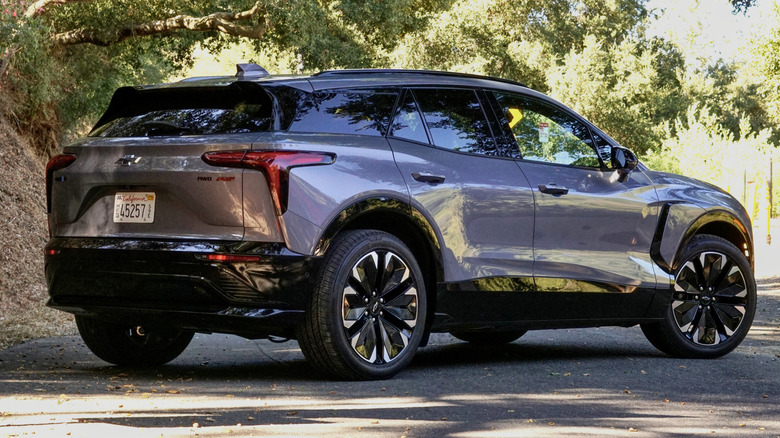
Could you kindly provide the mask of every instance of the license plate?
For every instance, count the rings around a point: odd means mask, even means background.
[[[154,193],[128,192],[118,192],[115,196],[113,223],[154,223],[155,203],[156,197]]]

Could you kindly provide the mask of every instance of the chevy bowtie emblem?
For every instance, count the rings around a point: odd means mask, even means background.
[[[130,165],[139,163],[142,158],[141,156],[136,157],[135,155],[125,155],[118,160],[114,163],[123,166],[130,166]]]

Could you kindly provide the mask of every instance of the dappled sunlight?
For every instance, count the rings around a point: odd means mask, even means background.
[[[311,393],[301,397],[246,397],[161,394],[117,398],[105,395],[83,396],[6,397],[0,400],[0,434],[7,432],[43,433],[51,430],[83,436],[117,432],[128,426],[143,435],[186,436],[195,433],[201,436],[236,434],[298,434],[339,436],[366,433],[404,435],[425,435],[447,433],[457,437],[540,436],[546,435],[621,436],[628,432],[638,432],[638,436],[662,436],[673,433],[691,434],[718,433],[727,435],[760,436],[763,431],[780,430],[780,420],[756,421],[751,417],[758,414],[778,419],[778,407],[771,404],[744,417],[741,411],[744,405],[738,398],[721,403],[715,408],[705,400],[670,400],[651,391],[616,391],[603,388],[572,388],[549,392],[501,393],[489,395],[461,393],[402,397],[335,398],[330,394]],[[467,418],[473,426],[472,431],[453,433],[452,427],[460,429]],[[496,421],[475,421],[482,413],[489,413]],[[658,418],[675,419],[659,426]],[[567,415],[552,415],[562,408]],[[684,420],[689,426],[679,427],[677,422]],[[722,420],[716,424],[712,422],[716,417]]]

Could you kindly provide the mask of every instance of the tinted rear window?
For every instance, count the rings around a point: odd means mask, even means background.
[[[435,145],[455,151],[486,155],[498,155],[489,125],[481,106],[477,95],[474,90],[454,89],[415,89],[414,93],[426,120],[432,140]]]
[[[161,89],[146,90],[120,89],[115,94],[107,111],[89,135],[95,137],[133,137],[156,136],[197,135],[261,132],[273,129],[275,124],[274,119],[274,103],[272,97],[259,86],[233,85],[228,87]]]
[[[317,132],[337,134],[356,134],[382,136],[386,134],[390,120],[391,112],[396,101],[398,92],[393,90],[340,90],[334,91],[313,93],[307,101],[301,104],[297,115],[288,129],[293,132]]]

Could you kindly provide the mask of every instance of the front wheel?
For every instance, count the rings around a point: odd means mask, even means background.
[[[356,230],[345,232],[334,241],[326,256],[307,310],[304,324],[299,328],[298,339],[303,353],[314,366],[332,376],[349,379],[384,379],[395,375],[411,361],[422,339],[426,318],[426,292],[422,274],[412,253],[399,239],[388,233],[375,230]]]
[[[661,351],[678,357],[697,358],[716,358],[729,353],[741,343],[749,330],[753,320],[757,301],[756,285],[751,268],[746,258],[734,245],[722,238],[710,235],[701,235],[693,238],[682,254],[681,263],[676,273],[671,299],[662,322],[641,325],[642,330],[650,342]]]
[[[171,361],[177,357],[186,349],[193,337],[193,333],[166,327],[127,326],[109,323],[89,317],[76,315],[75,319],[80,335],[89,349],[101,359],[112,364],[123,366],[152,366],[161,365]]]

